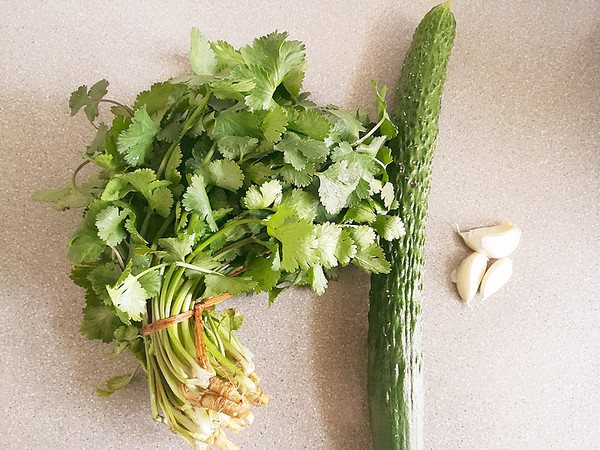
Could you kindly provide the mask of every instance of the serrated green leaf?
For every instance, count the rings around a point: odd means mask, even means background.
[[[284,164],[279,171],[279,172],[282,177],[286,182],[298,187],[305,187],[309,185],[312,181],[314,177],[315,173],[315,168],[314,164],[306,164],[302,170],[297,170],[290,164]]]
[[[355,256],[352,260],[352,263],[368,273],[388,273],[391,267],[389,262],[386,259],[383,250],[378,245],[373,243],[363,248],[358,250]]]
[[[191,177],[191,182],[184,195],[182,202],[187,211],[196,213],[201,219],[206,220],[212,232],[216,231],[218,228],[212,214],[212,210],[208,196],[206,192],[206,184],[203,176],[197,174]]]
[[[397,239],[404,235],[405,231],[403,223],[400,217],[396,216],[378,215],[375,221],[372,225],[380,236],[389,241]]]
[[[246,209],[253,210],[269,208],[274,204],[277,204],[281,197],[282,189],[280,182],[276,180],[273,180],[263,183],[260,187],[256,186],[251,186],[248,190],[245,197],[243,198],[242,203]]]
[[[317,141],[309,138],[305,139],[300,138],[296,133],[286,133],[281,141],[274,146],[276,150],[283,152],[285,162],[291,164],[297,170],[302,170],[306,167],[307,163],[319,163],[324,161],[327,157],[329,150],[325,143],[321,141]]]
[[[203,297],[208,298],[227,292],[232,296],[236,296],[243,292],[250,292],[256,287],[257,282],[246,276],[227,277],[223,275],[207,274],[205,278],[206,291]]]
[[[241,159],[246,155],[251,153],[258,147],[259,141],[255,138],[247,136],[225,136],[220,138],[216,141],[217,145],[217,149],[224,157],[232,160],[235,159]]]
[[[289,117],[289,129],[305,135],[318,141],[324,141],[328,136],[331,130],[331,126],[328,120],[324,117],[318,114],[318,112],[312,109],[288,109]]]
[[[55,209],[60,211],[87,206],[93,199],[99,197],[106,183],[106,179],[97,174],[92,174],[85,183],[78,186],[69,181],[59,188],[55,189],[38,190],[32,195],[32,199],[36,201],[40,201],[52,203]]]
[[[159,246],[167,252],[166,261],[184,261],[185,257],[192,251],[192,247],[194,243],[194,235],[183,234],[181,237],[163,238],[158,240]]]
[[[187,88],[184,84],[165,82],[153,84],[149,90],[140,92],[136,98],[134,105],[134,110],[138,110],[145,106],[148,114],[156,123],[160,123],[164,115],[185,92]]]
[[[273,143],[280,142],[282,133],[284,133],[288,124],[287,112],[279,106],[277,106],[267,114],[261,126],[263,132],[266,139]]]
[[[103,389],[99,388],[96,389],[97,394],[102,397],[107,397],[111,395],[116,391],[125,387],[130,384],[135,374],[135,373],[125,375],[117,376],[112,378],[107,381],[107,389]]]
[[[347,229],[349,235],[356,245],[359,251],[364,249],[376,242],[376,235],[373,229],[365,225],[360,226]]]
[[[121,275],[122,271],[116,263],[112,262],[106,262],[96,267],[89,273],[87,278],[97,296],[103,299],[108,299],[108,292],[106,289],[107,285],[113,285],[117,282]]]
[[[119,244],[128,235],[123,225],[123,221],[128,217],[128,210],[122,210],[115,206],[110,205],[106,207],[96,215],[96,226],[98,230],[98,235],[108,246],[113,247]]]
[[[380,127],[380,132],[387,137],[388,140],[393,138],[397,135],[398,131],[397,127],[394,125],[389,116],[386,109],[387,105],[385,101],[385,97],[387,89],[386,86],[382,86],[379,90],[375,81],[371,79],[371,83],[375,91],[377,99],[376,104],[378,116],[378,122],[383,121]]]
[[[107,203],[100,200],[94,200],[89,204],[79,228],[71,240],[68,245],[68,258],[72,263],[77,264],[91,263],[95,261],[98,256],[103,252],[106,247],[106,243],[98,236],[98,231],[95,224],[96,216],[103,208],[107,206]]]
[[[240,52],[246,64],[242,69],[236,71],[237,75],[255,80],[255,87],[246,98],[246,104],[252,109],[271,109],[273,95],[276,89],[288,75],[292,75],[284,87],[293,95],[297,95],[301,86],[302,78],[298,72],[303,72],[305,64],[304,45],[298,41],[286,41],[288,34],[276,32],[254,40],[253,45],[241,48]]]
[[[114,287],[107,286],[107,290],[114,306],[125,315],[128,319],[136,321],[141,321],[146,311],[146,300],[151,297],[147,291],[142,286],[136,276],[129,274]]]
[[[257,293],[265,291],[270,291],[277,283],[280,277],[280,271],[273,268],[274,261],[277,255],[274,253],[267,258],[259,255],[252,257],[247,263],[247,270],[244,274],[257,282],[255,289],[256,294]]]
[[[328,281],[323,271],[323,267],[321,265],[317,265],[312,267],[308,269],[308,278],[311,285],[312,290],[319,295],[323,294],[328,284]]]
[[[121,133],[117,141],[117,149],[120,154],[124,155],[124,159],[132,166],[139,166],[144,163],[149,153],[156,135],[160,128],[150,117],[147,112],[145,105],[136,112],[128,129]]]
[[[320,264],[327,268],[331,268],[338,265],[338,260],[343,264],[348,263],[355,255],[357,250],[355,244],[339,225],[329,222],[315,226],[317,243],[317,247],[320,260]]]
[[[97,132],[94,138],[86,150],[86,155],[91,156],[97,153],[102,153],[105,149],[105,141],[108,130],[107,124],[101,123],[98,126]]]
[[[86,305],[83,311],[83,318],[80,330],[81,334],[88,339],[99,339],[106,343],[111,342],[114,338],[114,332],[123,324],[110,308],[104,304],[103,300],[97,296],[89,293],[86,297]]]
[[[318,205],[318,200],[309,193],[300,189],[294,189],[289,191],[284,192],[280,204],[292,209],[297,214],[299,218],[308,220],[310,223],[316,218],[316,209]]]
[[[387,182],[382,188],[381,192],[380,190],[380,195],[385,207],[389,210],[395,198],[394,191],[394,187],[392,183],[391,182]]]
[[[236,162],[226,159],[212,161],[208,164],[203,166],[203,174],[207,184],[217,186],[234,192],[243,186],[244,175]]]
[[[211,76],[217,74],[217,60],[209,42],[201,33],[198,29],[193,28],[191,34],[191,49],[189,54],[189,58],[192,69],[196,75],[207,76]]]
[[[300,268],[304,270],[318,262],[317,242],[315,232],[315,226],[308,221],[299,218],[293,210],[284,206],[280,206],[278,210],[269,220],[267,230],[269,235],[275,238],[281,243],[282,255],[282,269],[288,272],[293,272]]]
[[[211,42],[210,46],[217,59],[217,67],[219,71],[228,70],[244,63],[243,58],[239,52],[235,50],[233,46],[224,41],[220,40],[215,42]]]
[[[356,163],[349,164],[345,161],[341,161],[330,166],[326,171],[317,174],[320,180],[320,183],[318,191],[321,202],[329,214],[336,214],[347,205],[348,199],[350,195],[356,188],[360,180],[360,170]]]

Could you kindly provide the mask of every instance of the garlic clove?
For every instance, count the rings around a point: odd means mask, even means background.
[[[462,261],[456,273],[456,283],[458,292],[463,301],[468,303],[476,294],[487,267],[487,257],[483,254],[478,252],[474,252]]]
[[[474,229],[467,232],[459,232],[467,246],[476,251],[482,253],[490,258],[503,258],[514,252],[519,242],[521,235],[521,230],[508,221],[501,225]]]
[[[480,294],[484,300],[496,292],[505,285],[512,275],[513,267],[512,259],[507,258],[502,258],[493,263],[486,272],[481,282]]]

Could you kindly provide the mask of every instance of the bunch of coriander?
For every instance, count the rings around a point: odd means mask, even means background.
[[[210,42],[193,29],[190,60],[194,75],[170,79],[140,93],[131,107],[106,99],[108,81],[75,90],[69,103],[73,115],[82,109],[97,131],[71,181],[59,189],[36,192],[34,199],[53,202],[58,210],[86,207],[82,222],[69,243],[68,259],[74,264],[71,279],[87,291],[81,332],[88,338],[116,343],[111,358],[129,349],[147,375],[153,419],[163,422],[195,448],[207,448],[212,442],[222,448],[234,448],[222,431],[226,427],[236,432],[253,422],[252,405],[265,404],[268,398],[259,388],[251,354],[233,333],[242,325],[242,316],[231,308],[218,313],[207,306],[195,317],[165,327],[151,334],[142,333],[149,325],[194,310],[195,305],[215,296],[267,292],[270,305],[282,291],[296,285],[308,285],[321,295],[337,267],[353,264],[370,273],[384,273],[391,269],[378,242],[397,239],[405,232],[400,218],[387,214],[398,206],[385,169],[392,159],[385,143],[397,133],[386,112],[385,87],[379,90],[375,84],[377,120],[374,124],[365,112],[350,113],[332,106],[318,107],[300,92],[306,63],[303,44],[277,31],[237,50],[224,41]],[[98,393],[105,396],[128,384],[134,374],[112,378]],[[100,103],[110,105],[114,118],[111,124],[96,123]],[[101,169],[84,182],[77,184],[77,172],[89,162]]]

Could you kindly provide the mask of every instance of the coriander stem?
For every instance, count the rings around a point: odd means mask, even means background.
[[[166,167],[166,165],[175,149],[179,144],[181,140],[187,132],[192,127],[193,123],[202,110],[203,110],[208,102],[209,96],[210,98],[210,93],[207,93],[202,102],[185,122],[180,135],[178,139],[170,145],[161,162],[157,171],[157,179],[161,179],[160,178]]]
[[[154,270],[159,269],[163,267],[169,266],[172,263],[162,263],[148,268],[136,275],[134,276],[138,279],[147,273],[148,273]]]
[[[140,230],[140,235],[144,236],[148,228],[150,221],[150,220],[153,215],[153,210],[149,207],[148,207],[146,215],[144,221]]]
[[[383,124],[386,119],[385,115],[368,133],[358,140],[351,145],[355,146],[360,144],[366,140],[368,138],[373,135],[376,130]]]
[[[178,261],[174,263],[176,264],[174,265],[192,270],[208,274],[215,274],[220,275],[219,273],[212,270],[204,269],[198,266],[190,264],[183,262]]]
[[[79,190],[79,189],[76,183],[76,178],[81,169],[91,162],[90,160],[86,160],[77,167],[74,172],[72,176],[72,183],[75,188]]]
[[[113,100],[107,99],[100,99],[99,102],[102,102],[117,105],[115,106],[119,106],[125,109],[132,117],[134,114],[133,110],[127,106],[119,102]]]
[[[242,219],[229,224],[229,225],[224,227],[206,239],[199,245],[196,248],[188,257],[187,260],[190,261],[199,253],[205,248],[218,238],[224,234],[231,229],[241,225],[248,224],[252,223],[262,225],[267,225],[264,221],[256,219]]]
[[[119,251],[114,247],[110,247],[113,253],[117,259],[122,270],[126,269],[125,268],[124,262],[122,257]]]

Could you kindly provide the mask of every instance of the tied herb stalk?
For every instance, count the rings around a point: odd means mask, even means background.
[[[229,296],[267,292],[269,305],[288,287],[307,285],[321,295],[338,268],[352,264],[370,273],[388,273],[390,268],[379,242],[396,240],[405,233],[401,219],[392,211],[399,207],[386,169],[392,158],[386,143],[398,133],[386,112],[385,87],[375,87],[377,119],[372,122],[366,112],[349,113],[333,106],[319,107],[300,91],[306,65],[303,44],[287,39],[287,33],[273,33],[237,50],[223,41],[209,42],[194,28],[189,57],[194,74],[157,83],[138,95],[132,107],[104,98],[109,84],[104,79],[89,88],[82,86],[72,94],[69,104],[73,116],[82,109],[97,131],[72,179],[60,188],[36,192],[34,199],[52,202],[58,210],[85,206],[83,218],[69,245],[68,256],[73,265],[71,279],[87,291],[81,333],[88,338],[116,343],[110,359],[129,349],[145,372],[149,388],[152,418],[165,423],[193,447],[235,448],[224,434],[224,427],[236,433],[254,420],[251,406],[266,404],[269,397],[260,390],[251,354],[235,335],[244,320],[233,308],[219,313],[205,306]],[[98,395],[108,396],[131,381],[135,373],[111,378]],[[81,184],[75,179],[83,166],[92,163],[100,169]],[[111,123],[97,123],[100,104],[107,104],[114,117]],[[169,325],[152,333],[158,322],[167,319]],[[182,313],[187,320],[173,320]]]

